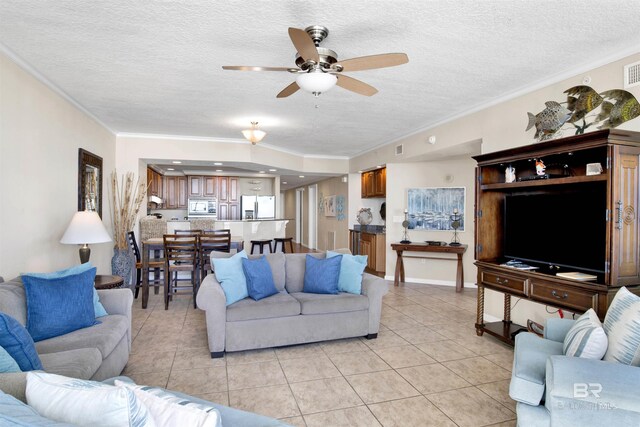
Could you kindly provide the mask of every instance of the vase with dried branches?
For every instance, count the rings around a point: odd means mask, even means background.
[[[127,233],[133,229],[138,214],[146,195],[147,185],[139,179],[134,184],[134,174],[130,172],[123,175],[122,182],[119,182],[117,171],[111,172],[109,203],[110,201],[111,214],[113,230],[114,250],[114,255],[112,259],[112,274],[123,277],[125,283],[130,284],[132,283],[131,275],[134,263],[134,259],[129,245]]]

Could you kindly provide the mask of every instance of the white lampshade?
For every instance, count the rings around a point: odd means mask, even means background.
[[[111,238],[97,212],[93,211],[79,211],[74,214],[70,223],[60,241],[60,243],[67,244],[88,244],[110,242]]]
[[[301,74],[296,78],[296,82],[300,88],[317,96],[320,94],[329,90],[337,84],[337,76],[317,70],[307,73]]]
[[[254,145],[262,140],[266,136],[266,132],[257,129],[258,122],[251,122],[252,126],[251,129],[242,130],[242,135]]]

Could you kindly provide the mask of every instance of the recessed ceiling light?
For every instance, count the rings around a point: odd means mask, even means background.
[[[216,172],[223,172],[223,170],[221,169],[217,169]]]
[[[285,185],[288,183],[285,181],[284,181],[281,183]]]
[[[270,172],[275,172],[278,170],[276,169],[269,169]]]
[[[174,164],[181,164],[182,162],[183,161],[179,161],[175,160],[171,162]]]
[[[168,171],[173,171],[176,169],[172,168],[167,168]]]
[[[380,165],[376,165],[376,168],[382,168],[382,166]]]
[[[363,173],[363,171],[362,170],[358,170],[358,173]]]
[[[221,166],[224,164],[220,162],[214,162],[213,165],[217,166]]]
[[[264,174],[266,172],[264,171],[259,171],[260,174]]]
[[[304,178],[305,176],[304,175],[300,175],[299,178]]]

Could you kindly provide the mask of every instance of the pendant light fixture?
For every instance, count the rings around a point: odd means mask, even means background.
[[[266,132],[257,129],[258,122],[251,121],[251,129],[246,129],[242,131],[243,136],[254,145],[255,145],[259,142],[266,136]]]

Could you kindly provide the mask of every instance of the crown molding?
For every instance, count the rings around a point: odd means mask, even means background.
[[[72,97],[65,92],[31,65],[20,57],[4,44],[0,41],[0,51],[13,62],[49,89],[71,104],[81,112],[93,120],[112,134],[117,136],[117,133],[113,129],[92,113]]]

